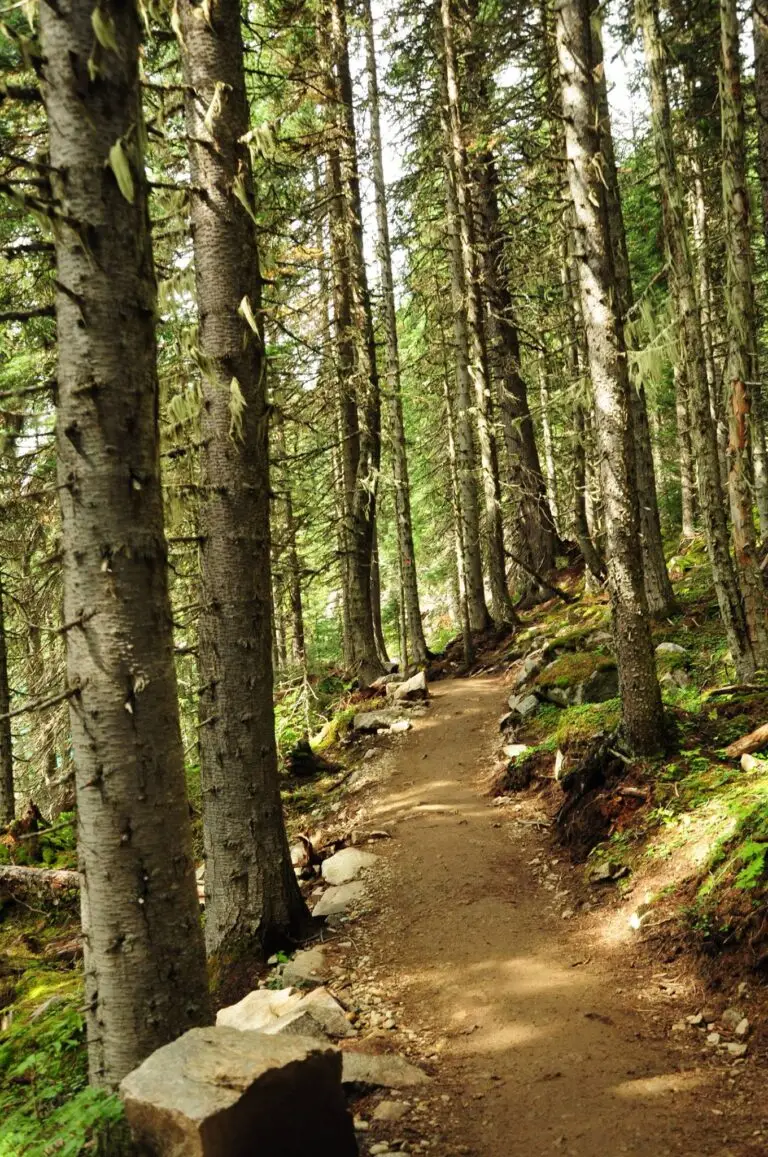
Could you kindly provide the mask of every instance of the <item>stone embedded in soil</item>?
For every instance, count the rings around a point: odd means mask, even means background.
[[[298,951],[292,960],[285,965],[282,972],[282,977],[285,984],[300,987],[305,987],[322,984],[329,974],[324,950],[321,946],[317,945],[309,949]]]
[[[323,862],[321,871],[323,877],[330,885],[339,886],[357,879],[364,870],[375,865],[379,857],[370,852],[366,852],[354,847],[349,847],[340,850]]]
[[[333,1154],[337,1157],[354,1157],[358,1153],[352,1119],[346,1107],[341,1086],[341,1058],[337,1049],[313,1040],[270,1036],[223,1027],[196,1028],[156,1051],[124,1079],[120,1089],[128,1122],[142,1151],[153,1157],[246,1157],[256,1153],[279,1153],[281,1157],[305,1157],[309,1152]]]
[[[294,992],[292,988],[288,987],[281,990],[261,989],[248,993],[239,1003],[219,1009],[216,1019],[217,1026],[229,1027],[243,1031],[261,1031],[284,1015],[293,1011],[302,999],[301,994]]]
[[[742,1038],[747,1036],[750,1030],[750,1021],[744,1016],[736,1026],[734,1030],[735,1035]]]
[[[409,679],[403,682],[387,688],[387,694],[391,691],[394,702],[426,700],[429,694],[425,672],[419,671]]]
[[[398,708],[383,708],[375,711],[362,712],[355,715],[353,721],[353,729],[362,732],[376,732],[381,729],[389,730],[394,723],[403,721],[403,711]]]
[[[544,653],[540,650],[531,653],[525,658],[513,679],[513,686],[517,688],[521,687],[530,679],[540,672],[545,664]]]
[[[509,759],[516,759],[530,750],[529,746],[521,743],[522,744],[511,744],[503,746],[503,754]]]
[[[626,866],[613,861],[603,861],[597,865],[591,870],[589,875],[590,883],[595,884],[610,883],[622,878],[628,874],[629,870]]]
[[[406,732],[412,728],[412,724],[409,720],[401,719],[392,723],[389,728],[390,732],[397,733]]]
[[[329,887],[311,911],[314,917],[341,915],[348,912],[362,902],[365,896],[365,888],[362,881],[355,881],[336,887]]]
[[[428,1083],[431,1079],[421,1069],[395,1054],[370,1054],[347,1051],[343,1054],[342,1084],[358,1084],[369,1087],[390,1088],[404,1088]]]
[[[618,668],[612,667],[597,670],[577,689],[576,702],[583,704],[596,704],[616,698],[619,694]]]
[[[540,702],[536,695],[532,694],[525,695],[511,695],[508,700],[511,715],[520,719],[525,719],[531,717],[540,708]]]
[[[725,1009],[720,1018],[721,1025],[730,1031],[734,1031],[744,1018],[743,1012],[733,1007],[730,1007]]]
[[[673,642],[668,641],[659,643],[655,649],[657,655],[684,655],[687,653],[685,648],[680,645]]]
[[[734,1057],[742,1057],[747,1054],[748,1047],[745,1043],[728,1042],[727,1047],[728,1054]]]
[[[391,1101],[382,1101],[376,1108],[373,1114],[373,1119],[377,1121],[392,1122],[397,1122],[407,1114],[409,1107],[406,1102],[396,1101]]]

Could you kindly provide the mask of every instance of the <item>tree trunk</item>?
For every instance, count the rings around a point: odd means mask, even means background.
[[[94,37],[93,5],[82,0],[64,6],[40,5],[44,97],[50,129],[51,181],[59,212],[52,216],[57,264],[56,312],[58,335],[57,463],[62,515],[64,620],[79,625],[67,631],[67,680],[79,692],[69,702],[76,775],[89,1064],[92,1083],[111,1087],[155,1049],[210,1018],[204,950],[194,870],[175,677],[158,452],[158,389],[155,340],[156,292],[149,227],[139,86],[139,15],[136,7],[107,0],[98,8],[113,48]]]
[[[9,716],[10,706],[5,617],[2,576],[0,570],[0,828],[11,821],[15,814],[14,776],[11,720]]]
[[[653,455],[644,385],[640,375],[630,373],[630,394],[636,481],[638,495],[644,584],[649,611],[656,618],[666,617],[676,604],[666,565],[659,514]],[[603,61],[602,37],[598,20],[598,6],[592,1],[592,47],[596,69],[596,91],[600,128],[600,141],[604,162],[607,209],[622,324],[627,321],[633,302],[633,291],[611,125],[606,76]]]
[[[608,575],[621,690],[623,729],[632,750],[647,753],[659,750],[663,732],[663,710],[656,672],[643,581],[631,422],[630,386],[611,245],[611,237],[602,172],[605,163],[601,151],[590,24],[590,0],[560,0],[557,9],[557,37],[569,182],[575,217],[575,241],[594,398],[608,549]]]
[[[739,568],[746,621],[758,666],[768,666],[768,602],[759,565],[753,514],[753,496],[750,481],[750,450],[754,490],[762,537],[768,535],[768,480],[766,474],[764,425],[762,418],[752,268],[750,210],[746,171],[744,104],[742,96],[738,14],[735,0],[720,0],[721,40],[720,100],[722,143],[722,184],[725,224],[726,306],[728,345],[724,378],[729,388],[727,461],[734,549]]]
[[[467,157],[463,131],[451,0],[440,0],[440,43],[443,69],[444,103],[442,122],[445,139],[445,156],[449,182],[452,186],[455,216],[458,235],[462,280],[462,295],[469,341],[468,372],[474,394],[484,504],[486,552],[491,616],[498,623],[511,623],[517,620],[507,586],[497,449],[492,423],[492,408],[486,344],[478,282],[474,224],[469,189]]]
[[[684,539],[692,539],[695,535],[695,483],[693,461],[688,383],[685,368],[679,365],[675,370],[676,419],[681,495],[681,534]]]
[[[338,356],[344,496],[345,613],[349,631],[348,649],[351,667],[365,685],[382,673],[375,632],[372,598],[372,570],[375,545],[375,506],[380,454],[380,402],[372,314],[365,267],[357,151],[347,31],[345,0],[331,0],[327,106],[331,118],[329,147],[327,154],[330,185],[330,210],[334,287],[334,317]],[[322,43],[328,34],[321,29]]]
[[[546,470],[546,487],[547,497],[553,520],[556,526],[559,519],[554,447],[549,410],[550,401],[548,377],[545,356],[540,353],[539,358],[539,376],[541,415],[541,424]]]
[[[768,254],[768,0],[752,0],[752,11],[754,58],[754,75],[758,149],[757,157],[762,203],[763,231],[766,251]]]
[[[636,0],[637,19],[643,34],[644,49],[650,80],[652,126],[661,193],[665,238],[670,260],[671,287],[685,351],[685,364],[688,381],[693,443],[698,467],[699,497],[717,598],[731,653],[740,679],[748,679],[754,674],[756,658],[747,627],[738,576],[730,555],[728,526],[720,482],[720,467],[715,426],[712,420],[699,306],[695,293],[693,268],[684,216],[682,191],[674,151],[663,47],[656,11],[651,0]]]
[[[400,364],[385,177],[384,173],[374,28],[370,0],[364,0],[364,15],[374,188],[377,224],[377,253],[382,296],[386,359],[386,399],[389,424],[389,435],[395,496],[395,511],[403,607],[413,662],[417,665],[426,665],[428,654],[421,616],[411,514],[410,489],[402,398]]]
[[[469,366],[469,339],[465,307],[465,292],[455,188],[449,158],[444,161],[444,184],[446,197],[452,315],[454,336],[455,395],[453,399],[453,430],[455,446],[458,512],[462,525],[460,540],[463,553],[462,573],[465,581],[469,618],[472,630],[483,631],[490,625],[490,617],[485,601],[475,461],[475,448],[471,416],[472,405]]]
[[[192,0],[179,0],[192,189],[191,204],[201,351],[206,369],[202,376],[201,453],[201,609],[199,621],[201,770],[206,871],[206,941],[209,954],[220,960],[267,953],[298,931],[307,916],[290,859],[280,797],[274,725],[270,624],[270,562],[268,425],[265,358],[261,325],[261,285],[254,223],[255,207],[250,158],[245,138],[249,124],[239,12],[236,0],[213,0],[204,21]],[[278,629],[278,651],[282,662],[286,644]]]

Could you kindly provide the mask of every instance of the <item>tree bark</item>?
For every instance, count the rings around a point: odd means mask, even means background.
[[[156,292],[149,227],[138,70],[140,27],[136,6],[104,0],[99,9],[111,48],[94,36],[93,3],[75,0],[64,6],[43,2],[40,12],[44,96],[50,132],[51,183],[58,210],[52,217],[57,263],[56,309],[58,340],[57,464],[62,516],[64,620],[78,625],[67,632],[67,679],[80,692],[69,701],[76,774],[89,1063],[91,1082],[112,1088],[150,1053],[193,1026],[210,1021],[204,948],[195,880],[174,667],[158,446],[158,389],[155,340]]]
[[[486,304],[491,353],[498,380],[499,407],[510,475],[511,505],[517,513],[516,547],[536,572],[546,575],[555,565],[558,536],[548,499],[530,409],[526,382],[521,372],[520,344],[506,272],[505,248],[498,203],[498,171],[493,153],[489,149],[479,157],[475,173],[475,192],[479,225],[482,281]]]
[[[557,39],[569,182],[574,211],[576,251],[594,397],[608,548],[608,578],[621,691],[623,730],[633,751],[648,753],[659,749],[663,732],[663,710],[657,677],[643,581],[642,558],[638,540],[639,518],[635,486],[629,375],[620,314],[603,175],[604,159],[601,149],[590,15],[590,0],[559,0],[557,7]]]
[[[722,145],[722,186],[725,224],[726,308],[728,339],[725,378],[729,391],[727,460],[734,550],[739,568],[747,625],[758,665],[768,667],[768,602],[759,565],[753,514],[753,495],[750,483],[750,456],[761,537],[768,535],[768,485],[764,426],[762,418],[752,265],[749,193],[747,185],[744,106],[742,97],[738,15],[735,0],[720,0],[721,40],[720,100]]]
[[[299,930],[307,917],[290,859],[280,797],[274,725],[270,618],[271,614],[268,425],[265,358],[261,325],[261,286],[254,220],[255,204],[250,155],[245,140],[249,125],[238,0],[212,0],[203,20],[198,4],[179,0],[192,189],[191,209],[199,319],[199,340],[203,362],[201,432],[201,609],[199,621],[200,699],[200,743],[205,855],[206,937],[208,952],[219,961],[269,953]]]
[[[766,252],[768,252],[768,0],[752,0],[752,12],[754,59],[754,75],[758,146],[757,159],[761,193],[763,230]]]
[[[9,686],[4,602],[2,574],[0,570],[0,827],[11,821],[15,814],[14,773],[11,720],[10,715],[10,691]]]
[[[656,618],[666,617],[675,606],[674,594],[666,566],[659,514],[652,445],[644,385],[641,376],[630,371],[630,394],[636,481],[638,495],[644,584],[649,611]],[[596,68],[596,91],[600,128],[600,141],[604,162],[607,207],[614,264],[622,322],[626,322],[633,303],[633,291],[611,125],[606,76],[603,61],[602,37],[598,20],[598,5],[592,4],[592,47]]]
[[[330,31],[320,29],[320,41],[328,46],[326,103],[330,119],[327,155],[330,192],[331,243],[334,286],[334,311],[339,377],[344,507],[343,525],[346,622],[349,632],[347,647],[349,665],[365,685],[382,673],[374,626],[372,570],[375,545],[375,515],[380,453],[380,401],[372,314],[364,260],[362,218],[345,0],[330,0]]]
[[[661,193],[665,238],[670,260],[671,286],[685,354],[694,449],[697,461],[700,502],[717,598],[731,653],[740,679],[749,679],[756,669],[756,658],[744,611],[738,573],[732,562],[729,547],[729,533],[720,480],[720,468],[715,424],[712,420],[699,304],[694,287],[694,274],[684,216],[682,191],[674,151],[663,46],[658,23],[658,15],[651,0],[636,0],[637,19],[642,30],[645,55],[650,81],[652,126]]]
[[[452,185],[462,273],[462,292],[469,342],[468,372],[474,395],[484,506],[485,540],[491,616],[498,623],[513,623],[516,618],[507,586],[497,447],[492,425],[492,408],[486,343],[479,291],[473,214],[470,197],[467,159],[461,108],[452,5],[451,0],[440,0],[440,45],[443,69],[444,103],[442,122],[445,138],[445,155],[449,181]]]
[[[681,534],[684,539],[692,539],[695,535],[695,499],[696,495],[692,448],[689,396],[687,376],[683,366],[674,368],[677,434],[681,495]]]
[[[421,614],[413,537],[407,452],[402,400],[400,363],[386,188],[383,161],[374,24],[369,0],[365,0],[363,6],[366,47],[374,188],[377,224],[377,253],[382,296],[386,359],[386,387],[385,398],[389,422],[389,437],[395,496],[395,511],[403,607],[412,659],[416,665],[426,665],[428,654]]]

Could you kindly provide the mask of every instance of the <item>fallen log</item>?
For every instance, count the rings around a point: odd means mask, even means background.
[[[725,755],[729,758],[739,758],[743,755],[752,753],[768,746],[768,724],[763,724],[752,732],[735,741],[725,748]]]
[[[75,871],[63,869],[47,869],[3,864],[0,868],[0,904],[11,901],[33,904],[66,902],[76,894],[80,885],[79,874]]]

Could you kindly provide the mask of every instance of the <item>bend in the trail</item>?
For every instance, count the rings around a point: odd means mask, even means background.
[[[381,760],[382,778],[365,801],[366,822],[389,830],[394,839],[379,848],[386,861],[373,879],[374,911],[338,938],[344,971],[397,1021],[380,1032],[379,1047],[393,1046],[424,1062],[435,1078],[427,1091],[408,1098],[409,1112],[395,1125],[373,1125],[362,1147],[367,1151],[386,1141],[441,1157],[465,1152],[481,1157],[535,1157],[560,1153],[577,1157],[660,1157],[671,1154],[753,1157],[768,1153],[768,1135],[751,1083],[761,1077],[747,1064],[716,1064],[695,1045],[669,1032],[671,1023],[687,1012],[692,982],[675,965],[664,967],[638,955],[629,936],[616,935],[616,922],[600,911],[571,917],[566,904],[574,872],[538,827],[535,803],[521,804],[511,815],[482,794],[482,773],[490,764],[505,692],[500,679],[488,677],[435,683],[431,711]]]

